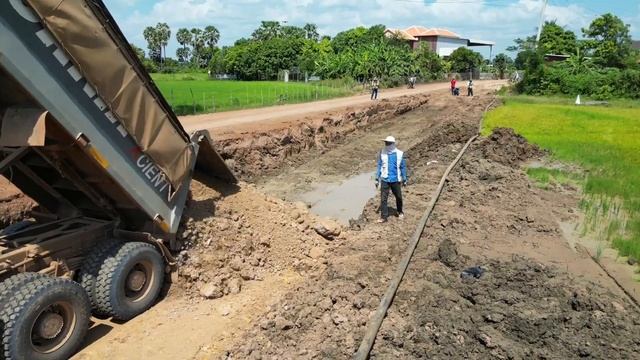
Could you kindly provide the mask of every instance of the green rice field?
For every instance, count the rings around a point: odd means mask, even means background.
[[[154,81],[177,115],[182,115],[233,110],[313,101],[351,95],[360,90],[353,82],[341,80],[317,81],[307,83],[301,82],[251,81],[217,80],[209,79],[207,74],[201,73],[182,73],[180,74],[151,74]]]
[[[488,113],[485,119],[483,133],[488,135],[494,127],[510,127],[530,141],[550,151],[553,159],[578,165],[584,171],[579,174],[552,169],[528,169],[529,176],[542,186],[552,180],[562,183],[579,183],[583,190],[583,198],[581,205],[586,215],[584,230],[595,234],[603,240],[609,241],[624,256],[632,256],[640,260],[640,102],[627,100],[615,102],[602,106],[575,106],[572,99],[528,97],[504,97],[504,105]]]

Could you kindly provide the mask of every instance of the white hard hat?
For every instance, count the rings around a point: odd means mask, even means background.
[[[394,137],[392,136],[388,136],[382,141],[395,143],[396,141]]]

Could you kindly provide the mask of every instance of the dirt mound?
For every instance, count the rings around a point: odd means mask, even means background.
[[[302,274],[325,266],[325,253],[331,249],[332,243],[313,231],[313,226],[322,220],[309,213],[306,205],[289,203],[258,193],[252,185],[242,184],[238,187],[215,183],[216,191],[195,180],[192,186],[192,198],[189,202],[178,237],[184,244],[184,250],[179,253],[178,287],[171,290],[184,292],[191,297],[217,298],[240,292],[245,281],[261,281],[266,274],[279,271],[290,266]]]
[[[490,136],[480,141],[479,145],[485,158],[495,161],[499,163],[513,167],[517,167],[520,163],[529,159],[544,156],[545,152],[536,145],[528,143],[526,139],[510,128],[495,128]]]
[[[317,121],[303,122],[289,128],[256,134],[240,138],[223,139],[216,142],[217,149],[238,176],[245,178],[250,178],[278,168],[289,158],[298,153],[313,148],[323,149],[328,145],[338,141],[348,135],[380,122],[405,113],[429,102],[430,94],[410,97],[406,96],[391,100],[383,100],[357,112],[348,112],[340,116],[328,117]]]
[[[478,279],[461,279],[460,274],[435,263],[426,268],[422,279],[400,296],[414,300],[402,303],[405,307],[391,313],[384,323],[371,358],[414,358],[418,357],[439,358],[495,358],[499,359],[556,358],[566,359],[583,357],[602,358],[633,358],[640,350],[640,343],[637,336],[640,332],[640,315],[630,303],[624,302],[596,286],[582,287],[556,269],[522,258],[515,258],[511,261],[491,261],[485,264],[487,271]]]
[[[0,176],[0,228],[3,228],[15,222],[25,219],[36,204],[29,198],[25,196],[5,178]]]

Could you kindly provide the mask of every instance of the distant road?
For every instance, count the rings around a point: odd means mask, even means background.
[[[188,132],[205,129],[209,130],[215,136],[230,131],[236,131],[240,129],[244,131],[250,131],[254,128],[263,130],[272,123],[290,122],[320,115],[320,114],[345,108],[365,106],[372,103],[369,95],[357,95],[353,96],[305,103],[283,105],[243,110],[183,116],[178,118]],[[416,86],[415,89],[400,88],[388,89],[381,89],[377,99],[388,99],[408,95],[441,91],[449,89],[449,83],[430,83]],[[485,80],[475,82],[476,88],[498,88],[507,83],[507,80]],[[464,91],[464,81],[462,85]]]

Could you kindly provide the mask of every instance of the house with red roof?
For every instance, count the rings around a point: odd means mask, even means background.
[[[406,29],[385,29],[385,36],[391,37],[393,36],[407,41],[412,49],[416,49],[423,44],[427,44],[431,50],[435,52],[442,57],[448,56],[455,50],[461,47],[489,46],[491,51],[495,43],[490,41],[474,40],[461,37],[460,35],[449,30],[440,28],[428,28],[421,26],[412,26]]]

